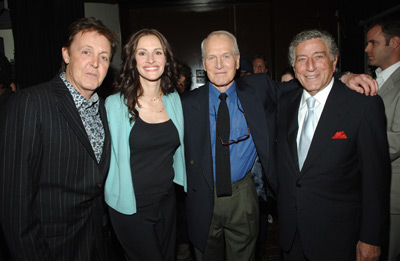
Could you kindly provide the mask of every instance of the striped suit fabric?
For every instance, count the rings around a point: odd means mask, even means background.
[[[108,171],[110,154],[110,139],[104,103],[100,98],[100,113],[106,136],[104,143],[102,158],[98,163],[83,125],[70,93],[60,78],[57,76],[49,82],[22,90],[14,95],[10,100],[6,110],[0,118],[0,169],[1,173],[0,196],[0,220],[8,246],[15,260],[105,260],[105,256],[102,236],[103,192],[103,185]]]

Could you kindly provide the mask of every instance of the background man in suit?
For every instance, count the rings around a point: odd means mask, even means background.
[[[62,72],[50,81],[18,92],[10,99],[6,113],[0,121],[1,138],[0,143],[1,152],[0,220],[13,260],[105,260],[105,256],[102,235],[102,205],[103,185],[109,164],[110,148],[110,140],[104,103],[95,92],[105,77],[118,41],[116,33],[105,27],[101,21],[90,18],[83,18],[70,25],[68,38],[62,48],[63,65]]]
[[[283,250],[285,260],[355,260],[357,254],[357,260],[379,260],[380,246],[384,245],[388,230],[390,168],[383,101],[379,96],[367,97],[358,94],[348,89],[339,81],[333,78],[339,52],[334,40],[329,34],[315,30],[300,32],[292,41],[289,48],[289,57],[297,78],[303,87],[281,96],[279,103],[277,151],[278,155],[278,180],[279,184],[277,200],[279,222],[280,243]]]
[[[397,16],[378,21],[372,25],[367,34],[367,44],[365,51],[368,55],[370,65],[379,67],[376,70],[377,80],[380,88],[378,94],[382,97],[385,107],[387,122],[387,132],[392,171],[391,190],[389,250],[388,260],[400,260],[400,164],[400,20]]]
[[[240,56],[236,38],[227,31],[214,31],[202,43],[202,49],[203,65],[209,79],[209,83],[197,89],[183,94],[182,100],[185,122],[185,152],[188,180],[186,207],[189,240],[195,245],[196,260],[224,260],[225,248],[227,255],[227,260],[254,260],[254,253],[258,230],[258,197],[249,173],[257,155],[270,183],[274,183],[275,141],[276,115],[277,101],[281,90],[299,88],[295,81],[286,84],[282,89],[265,74],[260,74],[244,77],[234,82],[236,71],[239,67]],[[219,188],[220,180],[226,172],[219,166],[221,155],[216,152],[219,145],[229,149],[229,154],[227,160],[222,161],[228,164],[221,166],[229,169],[228,175],[231,191],[220,193]],[[217,128],[217,122],[221,122],[219,115],[221,103],[219,96],[223,93],[227,94],[226,104],[229,115],[228,123],[230,128],[228,137],[224,137],[222,129]],[[353,84],[353,89],[360,83],[375,87],[373,82],[364,82],[360,76],[345,79]],[[277,184],[269,184],[275,188]]]

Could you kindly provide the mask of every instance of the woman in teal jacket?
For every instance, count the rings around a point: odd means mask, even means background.
[[[144,29],[132,35],[123,50],[123,63],[117,86],[117,93],[106,99],[106,106],[112,142],[112,148],[110,168],[105,187],[105,200],[109,207],[110,219],[118,239],[123,247],[127,260],[175,260],[176,215],[175,198],[173,182],[183,186],[186,192],[186,175],[184,158],[183,135],[183,114],[180,98],[176,90],[177,82],[176,66],[170,46],[162,34],[153,29]]]

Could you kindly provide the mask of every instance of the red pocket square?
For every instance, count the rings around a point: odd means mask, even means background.
[[[345,133],[343,132],[345,131],[338,131],[340,132],[336,132],[335,135],[331,138],[334,139],[347,139],[347,137]]]

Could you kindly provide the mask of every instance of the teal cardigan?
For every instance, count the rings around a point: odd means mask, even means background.
[[[121,213],[129,215],[136,213],[136,202],[131,173],[130,158],[129,136],[135,122],[129,123],[130,116],[126,105],[124,101],[124,97],[117,93],[107,98],[105,105],[106,107],[108,120],[111,136],[111,158],[109,170],[105,185],[105,201],[110,207]],[[180,145],[175,152],[173,159],[173,166],[175,173],[174,182],[183,186],[186,192],[186,173],[184,157],[183,133],[184,131],[183,112],[180,98],[176,91],[170,94],[163,96],[162,100],[168,115],[171,119],[178,131],[180,141]]]

